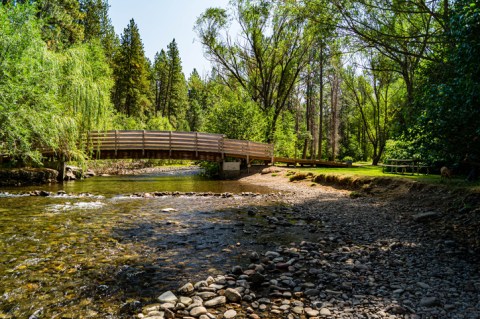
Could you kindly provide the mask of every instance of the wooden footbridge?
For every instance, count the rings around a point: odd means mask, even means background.
[[[274,145],[242,140],[229,139],[220,134],[192,132],[157,131],[135,130],[124,131],[116,130],[114,131],[93,131],[88,133],[84,142],[92,158],[105,159],[135,159],[139,158],[158,159],[171,159],[200,160],[220,162],[227,158],[244,159],[249,163],[255,160],[273,164],[278,163],[285,163],[291,165],[332,166],[341,167],[345,164],[336,162],[313,160],[282,158],[274,156]]]

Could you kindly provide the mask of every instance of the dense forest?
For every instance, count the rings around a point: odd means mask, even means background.
[[[139,29],[133,18],[120,35],[116,34],[109,18],[107,0],[41,0],[23,1],[3,0],[0,5],[0,153],[27,164],[40,163],[40,148],[52,148],[72,159],[82,159],[85,155],[78,142],[88,130],[133,129],[194,131],[221,133],[232,138],[274,143],[277,155],[315,159],[371,161],[375,165],[386,157],[419,158],[433,164],[480,163],[480,2],[475,0],[379,0],[283,0],[233,0],[227,8],[210,8],[191,23],[213,68],[206,77],[197,73],[184,75],[178,46],[174,40],[156,54],[153,61],[146,58]]]

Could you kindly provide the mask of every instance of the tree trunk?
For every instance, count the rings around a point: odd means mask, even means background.
[[[321,160],[323,155],[322,153],[322,149],[323,145],[322,146],[323,138],[323,107],[324,109],[323,100],[324,89],[323,80],[324,65],[323,60],[323,43],[320,47],[320,83],[319,89],[320,93],[319,102],[319,117],[318,138],[318,157],[317,155],[318,160]]]

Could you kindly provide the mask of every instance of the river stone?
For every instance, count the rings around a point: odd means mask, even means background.
[[[436,212],[426,212],[422,213],[416,214],[412,216],[413,220],[418,222],[422,222],[433,219],[439,217],[440,213]]]
[[[194,288],[197,289],[201,288],[202,287],[208,287],[208,285],[207,281],[198,281],[200,282],[195,283]]]
[[[425,289],[429,289],[431,288],[430,285],[427,284],[422,282],[417,282],[417,285],[422,288]]]
[[[160,305],[160,309],[163,310],[167,309],[171,309],[175,308],[175,303],[164,303]]]
[[[167,291],[158,297],[158,300],[162,303],[176,303],[178,299],[171,291]]]
[[[241,266],[235,265],[237,266],[233,266],[232,269],[232,273],[235,275],[239,275],[243,274],[243,270]]]
[[[213,292],[209,292],[208,291],[204,292],[199,292],[195,294],[200,297],[204,300],[207,300],[213,298],[217,296],[217,294]]]
[[[231,302],[240,302],[242,299],[242,295],[235,289],[231,288],[227,288],[224,293],[225,297]]]
[[[186,284],[177,290],[182,294],[189,294],[193,292],[194,291],[194,287],[192,283],[188,283]]]
[[[186,306],[188,306],[192,304],[193,302],[192,298],[182,296],[179,298],[179,302]]]
[[[207,307],[218,307],[216,306],[224,305],[226,302],[226,297],[224,296],[219,296],[212,299],[205,302],[204,301],[204,306]]]
[[[237,313],[235,310],[231,309],[229,310],[224,313],[224,318],[227,319],[232,319],[236,317]]]
[[[153,311],[159,311],[160,307],[160,304],[150,304],[152,305],[148,305],[144,307],[143,307],[142,311],[145,315],[146,314]]]
[[[438,299],[435,297],[423,297],[420,302],[419,305],[419,306],[424,307],[431,307],[435,306],[439,304]]]
[[[191,308],[190,315],[194,317],[199,317],[200,315],[207,314],[207,309],[204,307],[196,307],[192,309]]]
[[[310,308],[306,309],[305,310],[305,314],[306,312],[307,316],[311,317],[315,317],[319,315],[321,313],[317,310],[314,310]]]
[[[277,252],[269,251],[268,250],[265,254],[266,257],[273,259],[278,257],[281,255]]]
[[[307,296],[318,296],[320,292],[319,290],[315,289],[309,289],[305,290],[304,294]]]
[[[296,314],[300,315],[304,313],[304,308],[299,306],[297,306],[293,308],[292,311],[293,312]]]
[[[319,315],[320,314],[322,316],[329,316],[331,315],[331,311],[327,308],[321,308],[320,311]]]

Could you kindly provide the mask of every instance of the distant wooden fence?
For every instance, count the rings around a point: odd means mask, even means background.
[[[248,161],[255,160],[274,161],[274,148],[272,144],[268,144],[248,141],[227,139],[223,135],[206,133],[192,132],[157,131],[136,130],[132,131],[117,131],[93,131],[88,133],[85,140],[87,149],[95,156],[101,158],[157,158],[190,159],[210,160],[219,161],[224,159],[225,157],[244,158]]]

